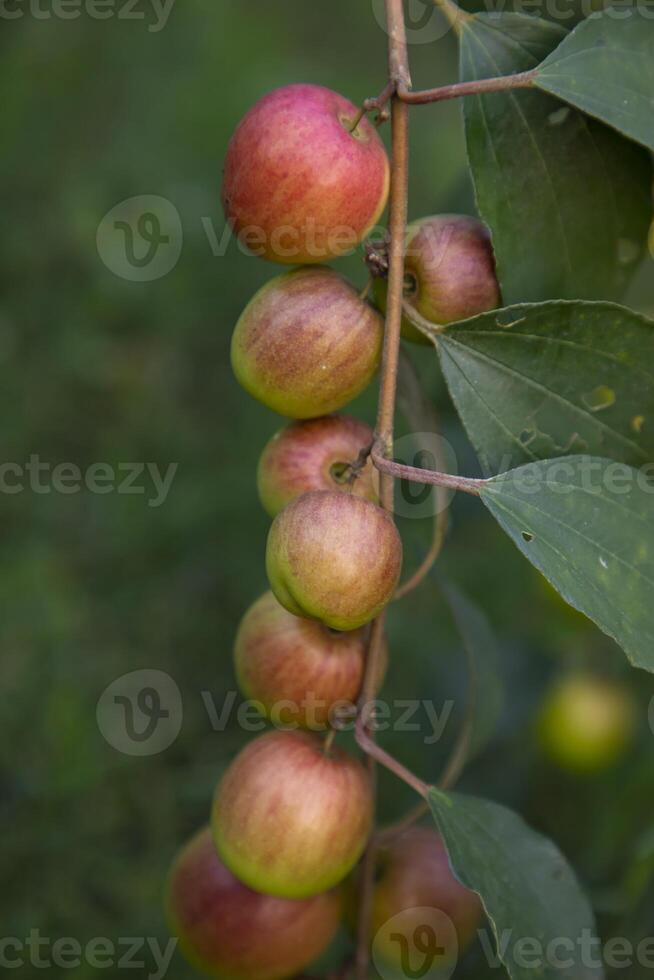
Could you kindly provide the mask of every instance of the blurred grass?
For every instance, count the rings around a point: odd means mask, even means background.
[[[274,269],[231,248],[214,258],[201,221],[210,218],[219,236],[224,228],[218,202],[221,162],[230,132],[251,103],[273,86],[301,80],[330,85],[358,102],[384,86],[386,38],[368,3],[334,0],[328,7],[290,0],[284,3],[184,0],[158,34],[141,21],[38,20],[30,16],[2,23],[0,162],[5,230],[0,247],[0,413],[4,460],[23,464],[32,453],[51,463],[150,461],[179,468],[166,504],[151,509],[143,496],[24,493],[0,496],[3,732],[0,748],[2,823],[2,934],[24,937],[34,928],[51,937],[167,936],[160,903],[163,875],[178,844],[206,819],[216,777],[245,737],[233,721],[224,733],[213,732],[200,693],[210,690],[218,703],[234,686],[230,646],[241,614],[266,586],[262,559],[267,523],[255,496],[254,473],[259,452],[280,421],[244,395],[230,375],[228,352],[231,329],[241,308]],[[509,543],[472,501],[457,501],[443,569],[487,611],[501,639],[508,698],[497,739],[465,780],[468,786],[516,805],[537,825],[556,836],[593,888],[613,890],[650,818],[654,789],[652,742],[644,714],[654,686],[648,676],[627,672],[615,647],[549,596]],[[529,738],[531,717],[547,678],[570,658],[586,659],[627,679],[643,705],[640,746],[621,770],[581,786],[548,769]],[[460,645],[439,600],[428,585],[389,616],[393,660],[386,690],[400,696],[462,701],[463,663]],[[111,680],[137,668],[160,668],[175,678],[184,699],[184,726],[176,743],[160,755],[140,759],[122,755],[104,741],[95,722],[96,701]],[[94,237],[103,215],[120,201],[136,194],[159,194],[173,202],[182,217],[185,247],[175,271],[154,283],[131,283],[115,277],[99,260]],[[450,103],[413,114],[411,215],[473,209],[458,107]],[[432,45],[412,45],[416,85],[434,85],[456,77],[456,47],[450,36]],[[426,747],[418,737],[392,735],[386,742],[426,776],[437,776],[448,746]],[[476,465],[432,365],[420,364],[463,468]],[[389,819],[410,802],[403,789],[381,776],[383,812]],[[409,554],[416,558],[430,531],[426,522],[404,522]],[[654,309],[651,262],[632,298],[637,305]],[[358,256],[339,263],[361,285],[365,271]],[[375,392],[362,396],[353,411],[372,420]],[[192,976],[178,957],[174,977]],[[74,975],[85,978],[95,972],[84,965]]]

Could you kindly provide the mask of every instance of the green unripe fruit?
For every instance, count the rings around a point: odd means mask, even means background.
[[[380,361],[383,337],[383,322],[378,312],[360,296],[354,288],[333,270],[323,267],[309,267],[292,271],[273,279],[256,294],[242,314],[235,328],[231,349],[232,366],[237,379],[251,395],[273,410],[290,418],[307,419],[325,415],[347,404],[365,388],[375,374]]]
[[[337,931],[341,912],[340,895],[332,891],[299,901],[259,894],[241,883],[225,866],[217,855],[210,828],[205,828],[189,841],[177,857],[169,874],[166,893],[166,911],[172,933],[179,938],[180,950],[192,965],[208,975],[233,980],[283,980],[300,972],[326,949]]]
[[[304,898],[324,892],[338,883],[350,872],[363,852],[372,826],[373,804],[371,787],[367,771],[359,761],[336,749],[326,752],[323,740],[319,736],[299,731],[272,731],[254,740],[240,753],[227,770],[217,789],[212,814],[213,835],[220,856],[229,869],[244,883],[260,892],[287,898]]]
[[[617,762],[626,750],[634,734],[636,719],[636,708],[629,690],[616,683],[592,675],[576,674],[565,678],[552,690],[545,700],[540,713],[537,727],[540,744],[547,755],[562,768],[579,773],[592,773],[609,767]]]
[[[271,587],[279,602],[294,615],[316,619],[335,630],[354,630],[372,620],[392,598],[400,576],[402,561],[402,542],[391,516],[375,504],[349,494],[332,491],[306,493],[292,501],[274,520],[269,533],[266,554],[266,567]]]

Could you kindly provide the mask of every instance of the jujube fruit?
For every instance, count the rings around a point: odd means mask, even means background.
[[[353,630],[368,623],[385,607],[395,592],[402,566],[402,546],[400,536],[391,516],[375,504],[356,496],[336,491],[320,491],[305,494],[292,501],[274,520],[268,536],[266,555],[266,567],[271,588],[282,605],[295,615],[316,619],[334,630]]]
[[[424,909],[434,909],[446,915],[454,929],[442,929],[436,938],[442,951],[434,964],[446,967],[470,944],[481,920],[483,909],[478,895],[461,884],[454,876],[443,841],[437,832],[425,827],[413,827],[391,842],[379,856],[379,871],[373,897],[372,928],[371,939],[375,937],[387,921],[402,912],[406,914],[398,922],[393,923],[395,932],[400,928],[411,949],[416,930],[423,924]],[[376,942],[376,949],[388,963],[396,967],[401,968],[401,944],[382,933]]]
[[[295,84],[272,91],[254,105],[239,124],[230,142],[225,162],[222,198],[226,218],[243,243],[259,256],[289,265],[322,262],[351,251],[374,228],[386,205],[389,189],[389,164],[385,148],[374,126],[366,117],[351,131],[359,109],[337,93],[317,85]]]
[[[352,464],[356,463],[360,452],[372,443],[373,431],[367,424],[351,417],[330,415],[325,417],[292,423],[274,435],[263,451],[257,471],[257,483],[260,499],[266,511],[274,518],[291,500],[305,492],[316,490],[343,490],[376,502],[378,498],[378,484],[377,473],[369,458],[354,481],[349,482]]]
[[[234,980],[282,980],[295,975],[323,953],[338,929],[342,903],[337,891],[329,891],[304,900],[290,900],[257,893],[240,882],[225,866],[217,855],[210,828],[207,827],[194,836],[181,851],[174,862],[169,875],[166,892],[166,911],[172,933],[178,937],[181,951],[193,966],[209,975]]]
[[[279,414],[298,419],[313,418],[327,414],[345,405],[365,388],[376,372],[380,360],[383,338],[383,322],[379,313],[340,275],[325,266],[293,270],[273,279],[254,296],[240,317],[233,334],[231,350],[232,366],[237,379],[251,395]]]
[[[609,767],[617,762],[626,750],[634,734],[637,712],[630,690],[616,682],[590,674],[576,673],[564,678],[555,685],[544,700],[538,719],[537,730],[541,746],[547,755],[558,765],[573,772],[590,773]]]
[[[358,861],[369,837],[373,815],[372,791],[367,771],[359,761],[334,748],[327,752],[321,736],[301,731],[272,731],[257,738],[243,749],[227,769],[216,791],[211,821],[214,838],[219,854],[226,865],[241,881],[258,891],[287,898],[304,898],[326,891],[344,878]]]
[[[281,606],[271,591],[267,592],[252,605],[243,618],[238,630],[234,652],[236,672],[241,691],[248,698],[261,704],[267,716],[277,724],[291,724],[318,730],[338,720],[332,709],[354,705],[360,692],[364,671],[368,631],[361,629],[346,633],[334,631],[313,620],[294,616]],[[384,655],[381,674],[377,679],[377,688],[381,685],[386,659]]]
[[[405,299],[425,319],[434,324],[444,325],[478,315],[498,307],[501,301],[490,234],[482,222],[473,217],[447,214],[424,218],[408,225],[406,235],[405,282]],[[429,340],[404,317],[401,330],[405,339],[428,344]],[[385,309],[386,281],[378,278],[375,282],[375,294],[381,306]]]

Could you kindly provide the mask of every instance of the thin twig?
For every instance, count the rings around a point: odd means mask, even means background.
[[[367,722],[367,712],[363,710],[359,713],[355,730],[357,743],[365,752],[413,789],[421,796],[425,797],[430,787],[411,771],[377,744],[369,730]]]
[[[478,685],[478,676],[474,659],[469,647],[465,645],[468,674],[468,694],[465,716],[455,744],[437,785],[440,790],[445,791],[453,789],[460,779],[469,758],[479,694]],[[391,841],[409,829],[429,812],[429,804],[423,800],[396,822],[378,832],[374,837],[378,849],[388,845]]]
[[[420,385],[420,380],[410,359],[406,354],[401,354],[399,380],[398,402],[404,415],[414,432],[431,432],[436,435],[439,429],[438,418],[431,402],[426,399]],[[393,601],[400,600],[420,585],[438,559],[444,543],[449,523],[448,507],[449,499],[447,488],[437,486],[436,493],[432,540],[429,550],[418,567],[408,579],[397,588]],[[443,454],[440,450],[441,444],[438,437],[433,447],[437,468],[444,471],[447,464]]]
[[[421,105],[449,100],[460,97],[495,93],[518,89],[524,89],[533,87],[538,74],[536,68],[528,71],[511,75],[451,84],[433,89],[414,91],[402,86],[398,88],[398,98],[408,105]]]
[[[392,601],[399,601],[418,587],[424,581],[440,555],[445,539],[448,523],[446,511],[438,511],[434,517],[432,539],[430,547],[417,569],[397,588]]]
[[[393,97],[391,110],[392,146],[389,221],[390,244],[387,307],[377,421],[377,435],[388,452],[392,451],[402,312],[405,238],[408,210],[408,107],[395,96],[398,87],[411,85],[403,4],[403,0],[385,0],[389,58],[389,83],[384,92]],[[384,647],[384,618],[382,614],[372,625],[366,660],[366,670],[362,688],[361,709],[357,721],[357,742],[368,755],[369,770],[374,782],[374,762],[395,762],[376,746],[374,733],[368,732],[368,719],[363,707],[375,697],[380,660]],[[359,878],[356,980],[367,980],[370,955],[369,950],[376,847],[371,840],[363,859]],[[391,475],[380,473],[380,505],[390,513],[394,511],[394,481]]]
[[[380,473],[389,475],[397,479],[402,479],[421,484],[439,486],[457,491],[461,491],[478,497],[488,481],[483,479],[466,478],[436,471],[428,470],[397,463],[382,455],[377,445],[372,451],[371,456],[374,464]]]
[[[347,477],[345,481],[348,485],[353,485],[365,468],[371,453],[374,443],[373,441],[367,446],[363,447],[360,451],[355,461],[349,465]]]
[[[376,111],[382,114],[385,107],[388,102],[395,93],[396,85],[395,81],[389,81],[380,94],[376,97],[366,99],[354,120],[349,132],[355,132],[365,115],[371,112]]]
[[[364,301],[367,299],[373,285],[374,281],[373,277],[370,275],[366,284],[359,294],[359,298]]]

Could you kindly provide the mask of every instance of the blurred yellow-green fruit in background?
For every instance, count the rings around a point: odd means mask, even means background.
[[[589,673],[575,673],[560,680],[545,698],[538,718],[537,731],[540,745],[547,756],[562,768],[579,773],[600,771],[616,763],[626,752],[635,732],[637,717],[635,702],[629,690],[617,681],[599,677]]]

